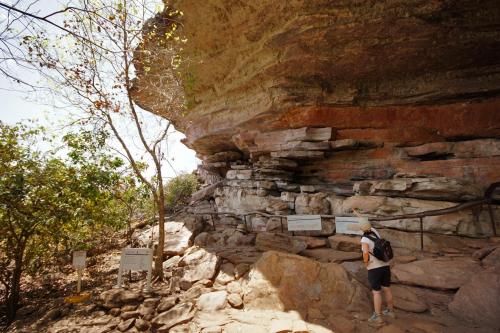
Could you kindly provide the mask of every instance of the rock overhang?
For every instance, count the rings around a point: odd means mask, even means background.
[[[500,48],[500,5],[494,1],[484,1],[480,8],[472,1],[458,1],[452,5],[446,1],[375,2],[343,1],[275,1],[237,2],[226,0],[197,1],[193,0],[177,0],[172,5],[183,12],[182,32],[187,39],[182,55],[186,60],[180,68],[190,106],[185,115],[173,120],[187,133],[186,143],[203,155],[237,148],[233,138],[235,134],[248,131],[266,131],[307,126],[327,126],[345,131],[339,136],[347,138],[363,135],[371,138],[381,135],[389,141],[425,142],[467,137],[492,137],[499,136]],[[161,107],[162,93],[155,90],[156,75],[139,76],[139,91],[135,99],[153,112],[168,114]],[[361,134],[362,129],[375,129]]]

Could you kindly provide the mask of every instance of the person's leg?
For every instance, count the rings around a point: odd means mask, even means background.
[[[376,291],[377,290],[372,290],[373,296],[374,310],[377,315],[381,315],[382,313],[382,294],[380,290]]]
[[[381,277],[381,285],[384,292],[384,294],[388,309],[393,310],[393,296],[390,288],[391,280],[391,274],[390,267],[386,265],[383,269],[383,273]]]
[[[384,324],[384,322],[381,316],[382,314],[382,303],[381,280],[381,270],[377,269],[368,270],[368,277],[369,283],[372,289],[374,308],[374,312],[372,316],[368,320],[369,325],[380,326]]]
[[[383,285],[382,289],[384,293],[384,297],[387,304],[387,308],[391,310],[395,309],[394,308],[393,301],[393,296],[390,287],[384,287]]]

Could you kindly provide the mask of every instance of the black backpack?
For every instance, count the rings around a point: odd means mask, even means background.
[[[374,246],[372,255],[376,257],[376,258],[385,262],[386,262],[390,261],[393,257],[393,251],[389,241],[386,240],[378,237],[374,232],[368,232],[370,233],[366,233],[362,236],[366,237],[374,242]],[[374,236],[369,236],[372,235]]]

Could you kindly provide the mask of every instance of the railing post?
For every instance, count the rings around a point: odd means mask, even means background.
[[[247,224],[246,214],[243,214],[243,218],[245,229],[248,233],[249,230]]]
[[[491,223],[494,237],[495,236],[497,236],[496,224],[495,222],[493,210],[490,203],[488,201],[488,207]]]
[[[283,223],[283,219],[284,218],[280,217],[281,232],[282,233],[284,233]]]
[[[216,223],[213,215],[218,213],[212,213],[210,214],[212,222],[213,230],[216,231],[216,226],[215,222]]]
[[[423,231],[423,217],[420,217],[420,246],[422,252],[424,248]]]

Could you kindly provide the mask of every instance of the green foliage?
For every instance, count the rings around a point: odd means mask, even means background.
[[[104,151],[105,134],[84,132],[80,134],[69,134],[64,139],[69,149],[68,160],[59,159],[53,151],[41,153],[35,149],[35,142],[43,139],[43,129],[37,128],[33,129],[23,125],[9,126],[0,122],[0,282],[4,287],[0,299],[6,303],[8,312],[15,313],[19,295],[21,274],[25,272],[34,275],[40,272],[44,266],[61,256],[68,255],[71,250],[88,248],[98,244],[103,233],[109,230],[123,228],[125,221],[123,203],[118,199],[121,194],[133,187],[128,180],[123,180],[119,169],[123,162]]]
[[[170,180],[167,184],[165,190],[165,199],[168,209],[174,210],[180,206],[186,204],[191,196],[197,189],[199,184],[196,175],[190,174],[184,174],[176,177]]]

